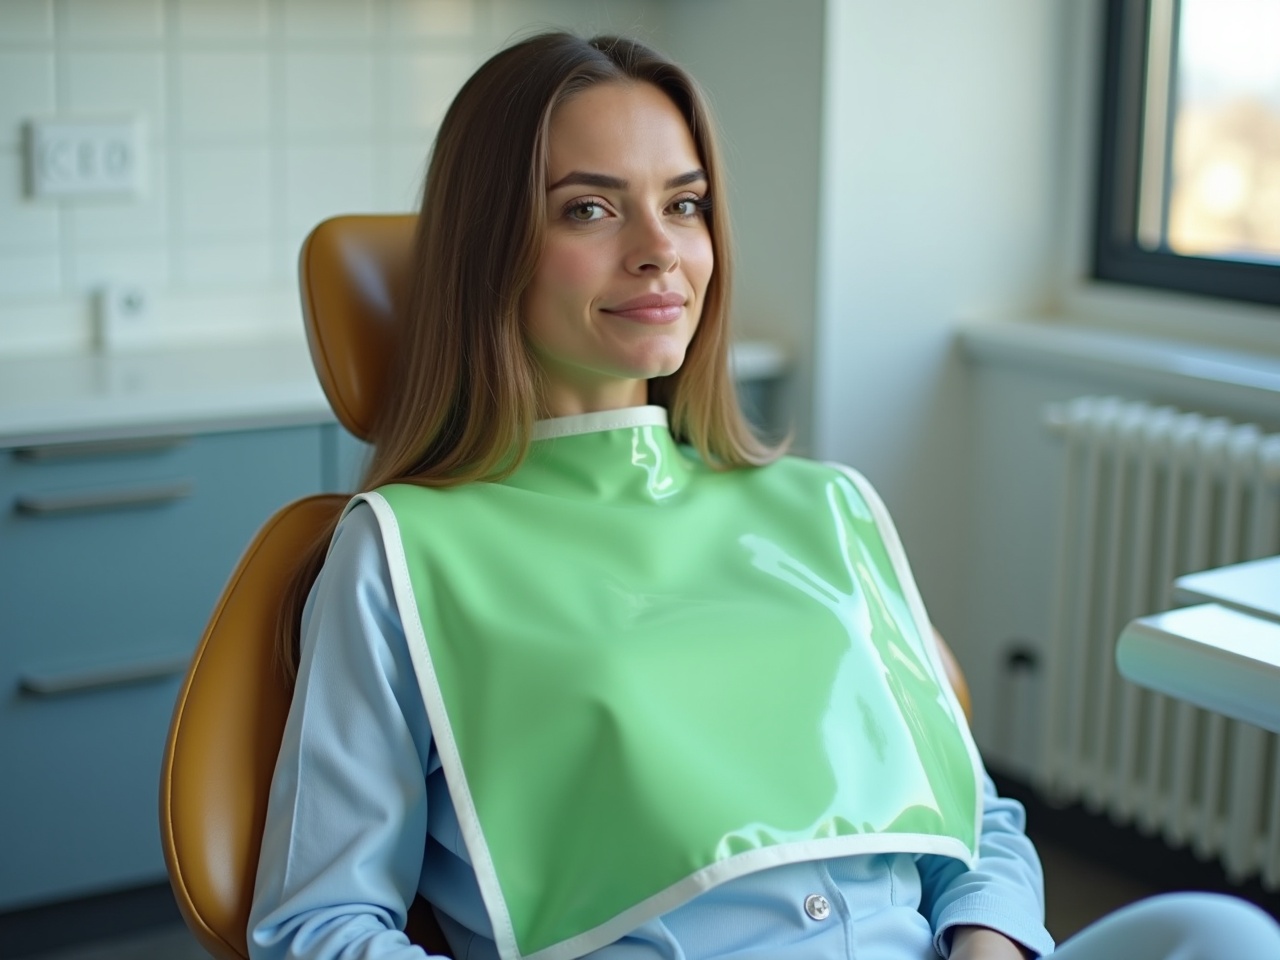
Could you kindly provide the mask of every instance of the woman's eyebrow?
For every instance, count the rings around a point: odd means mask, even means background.
[[[548,192],[567,186],[574,185],[594,187],[602,189],[625,190],[629,185],[629,181],[610,175],[580,171],[572,171],[548,187]],[[705,170],[699,168],[669,179],[664,185],[664,189],[672,189],[708,179]]]
[[[683,186],[686,186],[696,182],[709,180],[705,170],[698,168],[681,175],[668,180],[664,185],[664,189],[672,189]]]

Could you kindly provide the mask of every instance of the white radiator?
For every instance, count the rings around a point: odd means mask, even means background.
[[[1115,638],[1132,618],[1171,607],[1171,582],[1182,574],[1280,552],[1280,435],[1265,435],[1255,426],[1118,399],[1085,397],[1046,409],[1045,421],[1065,438],[1066,466],[1059,560],[1044,688],[1043,742],[1036,775],[1041,789],[1054,800],[1077,801],[1179,847],[1189,845],[1202,858],[1218,858],[1233,880],[1259,877],[1267,889],[1280,889],[1280,736],[1136,687],[1119,677],[1114,661]]]

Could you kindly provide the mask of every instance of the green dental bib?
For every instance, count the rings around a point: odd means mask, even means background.
[[[439,754],[503,959],[568,960],[594,950],[721,882],[782,863],[878,852],[934,853],[974,862],[981,808],[978,755],[935,652],[926,615],[891,523],[870,485],[851,471],[788,457],[765,468],[715,472],[672,440],[662,408],[643,407],[541,422],[526,462],[508,480],[435,490],[399,483],[362,496],[378,516],[400,612]]]

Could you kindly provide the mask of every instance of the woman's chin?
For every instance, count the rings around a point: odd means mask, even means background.
[[[684,350],[678,350],[646,358],[644,363],[637,365],[647,371],[638,375],[637,379],[651,379],[669,376],[675,373],[683,366],[686,355]]]

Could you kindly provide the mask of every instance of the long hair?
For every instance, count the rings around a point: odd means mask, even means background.
[[[374,451],[360,486],[367,491],[395,481],[438,487],[503,479],[523,461],[539,406],[540,372],[522,326],[522,300],[537,270],[545,228],[549,128],[554,109],[595,83],[650,83],[665,93],[685,118],[707,176],[710,207],[706,215],[715,260],[699,321],[679,370],[648,382],[648,402],[666,407],[675,439],[692,445],[706,462],[719,470],[761,465],[776,459],[782,449],[765,444],[753,432],[741,412],[728,363],[728,317],[732,259],[722,166],[709,109],[695,81],[678,66],[635,40],[605,36],[585,40],[567,33],[547,33],[522,41],[492,56],[462,87],[444,117],[433,148],[415,239],[413,284],[404,325],[405,335],[374,431]],[[290,676],[296,670],[301,611],[332,534],[331,528],[300,565],[282,614],[280,654]]]

